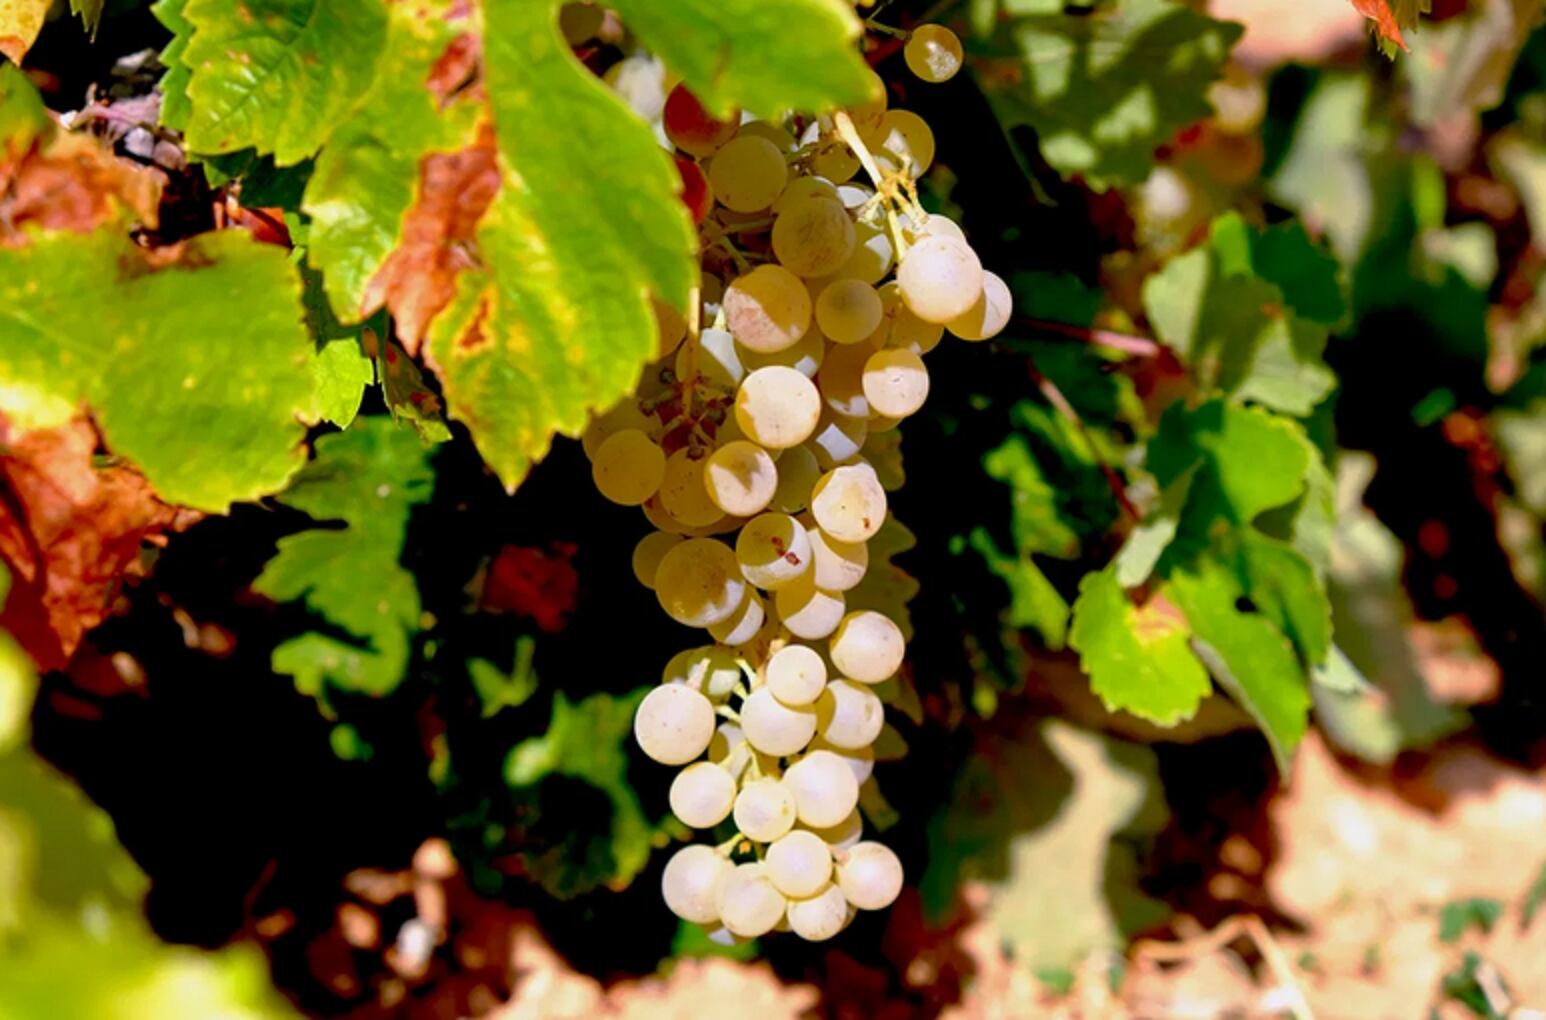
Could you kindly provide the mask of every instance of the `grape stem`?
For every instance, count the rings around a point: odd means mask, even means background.
[[[732,709],[726,705],[721,705],[716,708],[716,713],[721,717],[735,723],[739,724],[740,718],[739,713]]]
[[[882,24],[874,20],[874,16],[864,19],[864,25],[867,30],[905,41],[911,38],[911,31],[897,27]]]
[[[895,211],[895,184],[883,173],[857,131],[846,111],[838,111],[834,117],[834,123],[839,134],[856,156],[876,187],[877,195],[884,195],[888,200],[885,206],[888,229],[892,236],[896,260],[899,264],[908,246]]]
[[[743,834],[738,831],[736,834],[724,842],[716,846],[714,849],[717,854],[728,857],[734,850],[739,843],[746,838]]]

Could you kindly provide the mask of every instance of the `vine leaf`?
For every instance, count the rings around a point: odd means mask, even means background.
[[[1402,30],[1416,29],[1419,14],[1430,9],[1431,0],[1349,0],[1354,9],[1371,22],[1382,41],[1382,46],[1389,52],[1397,48],[1405,52],[1409,49]]]
[[[1214,400],[1193,409],[1178,405],[1167,411],[1147,449],[1147,464],[1163,489],[1189,471],[1195,471],[1183,513],[1183,527],[1201,530],[1218,518],[1237,524],[1248,524],[1264,511],[1289,503],[1303,491],[1311,454],[1302,428],[1291,420],[1256,407],[1241,407]]]
[[[51,4],[51,0],[0,0],[0,52],[15,64],[20,64],[40,32]]]
[[[1074,606],[1069,642],[1080,655],[1081,666],[1090,677],[1092,689],[1110,711],[1125,710],[1163,726],[1172,726],[1191,717],[1212,688],[1207,673],[1187,644],[1191,633],[1188,621],[1162,594],[1141,607],[1134,606],[1118,581],[1113,567],[1086,575]]]
[[[307,530],[280,540],[279,551],[254,583],[254,590],[277,601],[301,600],[342,635],[312,631],[281,644],[273,654],[273,670],[293,677],[300,691],[323,700],[329,687],[379,696],[393,690],[403,678],[412,636],[419,628],[420,602],[413,575],[399,564],[410,510],[429,498],[433,478],[425,446],[411,430],[400,428],[389,418],[373,417],[358,420],[347,431],[323,436],[316,442],[317,456],[276,501],[309,514],[319,522],[341,522],[345,526]]]
[[[537,795],[536,785],[554,776],[577,780],[599,790],[609,800],[613,813],[604,833],[594,834],[563,825],[564,843],[536,852],[529,866],[533,875],[554,895],[566,897],[590,890],[603,882],[615,888],[623,888],[643,869],[649,858],[653,829],[627,776],[629,757],[625,748],[631,737],[634,711],[648,689],[641,688],[626,695],[594,694],[576,703],[556,691],[548,731],[517,744],[506,758],[505,777],[508,786]]]
[[[1100,186],[1143,181],[1154,163],[1154,152],[1181,128],[1212,114],[1205,92],[1220,73],[1243,29],[1238,24],[1212,19],[1172,0],[1133,0],[1065,14],[1065,4],[1033,0],[1016,6],[1022,11],[1002,29],[1019,62],[1005,85],[991,91],[1006,125],[1026,124],[1036,130],[1042,154],[1061,174],[1082,176]]]

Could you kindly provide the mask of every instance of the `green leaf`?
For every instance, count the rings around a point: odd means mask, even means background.
[[[1484,934],[1490,933],[1503,911],[1503,904],[1498,900],[1486,898],[1473,898],[1446,903],[1440,911],[1439,938],[1443,943],[1452,944],[1459,941],[1468,929],[1475,927]]]
[[[1166,824],[1156,757],[1150,749],[1076,729],[1062,721],[1044,720],[1028,731],[986,737],[964,764],[946,806],[929,823],[928,868],[920,884],[926,910],[938,916],[951,905],[963,880],[986,882],[990,899],[980,915],[1019,965],[1038,970],[1076,967],[1096,951],[1121,949],[1130,935],[1164,921],[1170,909],[1137,889],[1139,849]]]
[[[535,640],[527,634],[516,638],[512,665],[508,670],[488,660],[480,658],[468,659],[467,666],[470,680],[481,705],[482,718],[491,718],[506,708],[520,707],[537,692],[539,682],[533,667]]]
[[[1546,905],[1546,862],[1543,863],[1537,876],[1528,889],[1521,905],[1521,924],[1523,928],[1529,928],[1533,922],[1535,915],[1542,905]]]
[[[12,63],[0,64],[0,156],[8,156],[22,152],[35,140],[49,131],[52,124],[41,96],[20,69]]]
[[[302,420],[317,418],[311,347],[302,324],[299,281],[282,248],[258,244],[240,230],[206,234],[188,240],[179,263],[153,266],[128,238],[103,231],[91,235],[48,235],[23,248],[0,249],[0,253],[0,410],[27,427],[56,424],[70,417],[81,400],[90,405],[112,451],[134,462],[164,500],[216,512],[282,488],[304,461]]]
[[[1281,772],[1287,773],[1292,753],[1307,730],[1311,702],[1305,675],[1288,638],[1263,614],[1241,611],[1240,604],[1247,594],[1229,568],[1206,555],[1185,568],[1173,571],[1165,590],[1186,615],[1198,656],[1207,664],[1215,679],[1249,712],[1263,730]]]
[[[1366,122],[1372,78],[1362,73],[1323,74],[1301,111],[1287,152],[1268,185],[1270,194],[1281,203],[1297,211],[1312,230],[1325,232],[1337,257],[1351,265],[1366,245],[1375,216],[1375,196],[1364,154],[1372,147],[1370,125]]]
[[[1079,536],[1061,515],[1056,489],[1048,481],[1024,436],[1011,433],[1001,445],[983,456],[983,469],[988,476],[1009,486],[1011,491],[1011,525],[1017,548],[1022,554],[1041,553],[1069,559],[1079,552]]]
[[[348,337],[322,343],[313,362],[313,371],[317,389],[318,410],[321,418],[346,429],[355,418],[362,402],[364,387],[373,382],[373,372],[369,360],[364,357],[356,341]]]
[[[1087,13],[1064,13],[1064,3],[1036,2],[1016,4],[1020,12],[1002,30],[1023,64],[1023,84],[993,95],[1005,124],[1028,124],[1036,130],[1043,155],[1061,174],[1082,176],[1099,185],[1142,181],[1154,163],[1154,152],[1184,126],[1207,117],[1212,113],[1206,94],[1243,31],[1239,25],[1210,18],[1171,0],[1124,0]]]
[[[1303,491],[1311,453],[1302,428],[1293,421],[1257,408],[1231,405],[1215,400],[1194,409],[1175,404],[1162,418],[1159,431],[1149,443],[1146,462],[1162,486],[1168,486],[1188,471],[1196,471],[1184,511],[1189,524],[1201,531],[1212,521],[1221,518],[1235,524],[1248,524],[1265,510],[1289,503]]]
[[[387,418],[360,418],[349,430],[319,438],[316,458],[277,500],[324,522],[338,522],[344,526],[306,531],[280,539],[278,553],[254,583],[254,590],[280,602],[300,599],[343,635],[314,631],[283,643],[273,653],[274,671],[293,676],[301,692],[324,699],[327,687],[379,696],[391,692],[403,679],[412,636],[419,628],[420,602],[413,575],[399,564],[411,507],[429,499],[433,477],[424,446],[411,431],[400,428]]]
[[[1003,622],[1014,628],[1032,628],[1038,632],[1049,649],[1058,650],[1065,645],[1070,610],[1068,604],[1026,550],[1015,556],[1005,555],[999,548],[985,528],[976,527],[968,537],[969,546],[982,556],[989,570],[1003,580],[1009,589],[1011,600]]]
[[[1069,644],[1079,653],[1081,666],[1090,677],[1091,688],[1109,711],[1125,710],[1162,726],[1172,726],[1192,716],[1212,688],[1207,673],[1190,650],[1188,622],[1158,599],[1141,608],[1133,606],[1111,568],[1086,575],[1074,605]]]
[[[274,156],[278,166],[292,165],[314,154],[372,82],[387,39],[387,7],[378,0],[188,0],[179,13],[193,31],[175,60],[192,72],[186,87],[191,107],[185,131],[187,146],[195,153],[221,154],[251,147]]]
[[[551,776],[562,776],[586,782],[606,795],[614,812],[600,845],[586,846],[575,860],[558,853],[552,860],[536,862],[535,872],[546,888],[558,895],[573,895],[604,881],[616,888],[626,884],[644,868],[650,852],[652,828],[627,777],[629,757],[625,746],[631,738],[634,711],[649,688],[640,688],[627,695],[594,694],[574,704],[560,692],[555,693],[550,724],[545,734],[522,741],[511,749],[505,765],[505,781],[515,789],[532,787]]]
[[[852,4],[834,0],[672,0],[617,0],[608,4],[617,10],[631,30],[637,31],[708,107],[722,111],[737,105],[767,119],[793,109],[819,113],[839,105],[853,105],[875,97],[869,92],[873,79],[856,45],[861,29]]]
[[[1124,588],[1133,588],[1146,582],[1165,551],[1178,532],[1180,517],[1190,491],[1194,470],[1183,471],[1161,491],[1159,507],[1130,532],[1113,561],[1116,580]]]
[[[1243,530],[1228,545],[1225,557],[1252,604],[1295,643],[1309,666],[1323,665],[1330,650],[1331,632],[1331,610],[1324,586],[1311,563],[1290,545],[1250,530]]]

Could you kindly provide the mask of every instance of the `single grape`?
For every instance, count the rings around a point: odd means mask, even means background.
[[[763,447],[782,450],[803,443],[814,431],[821,413],[821,395],[812,381],[796,369],[783,366],[771,366],[749,373],[736,394],[735,417],[744,434]]]
[[[790,514],[797,513],[806,508],[811,490],[822,472],[818,458],[809,445],[801,445],[784,451],[777,464],[779,479],[771,505],[772,510]],[[818,420],[818,435],[820,431],[820,424]]]
[[[826,828],[809,830],[817,835],[834,851],[850,848],[862,840],[863,822],[859,811],[855,810],[841,822],[834,826]]]
[[[748,588],[743,603],[733,615],[724,621],[710,625],[707,629],[716,640],[728,646],[735,647],[745,644],[753,639],[762,628],[766,617],[763,600],[754,590]]]
[[[812,552],[808,533],[804,526],[787,514],[773,512],[759,515],[743,526],[736,542],[735,551],[743,576],[754,585],[765,590],[774,590],[794,582],[812,568]]]
[[[671,684],[652,689],[640,703],[635,715],[634,731],[637,742],[649,757],[663,764],[679,765],[695,759],[707,749],[715,731],[715,716],[713,706],[704,695],[683,685]],[[814,712],[811,712],[812,728],[814,732]]]
[[[879,325],[884,312],[881,300],[874,287],[858,279],[836,279],[825,286],[816,302],[815,309],[816,321],[824,334],[837,344],[856,344],[870,336]]]
[[[708,924],[718,920],[722,888],[734,865],[710,847],[699,843],[682,847],[670,858],[662,877],[662,893],[668,908],[678,916],[693,923]]]
[[[643,432],[635,429],[628,429],[613,434],[601,444],[592,463],[592,477],[597,488],[606,499],[622,505],[635,506],[644,503],[661,487],[665,472],[666,459],[658,444]]]
[[[815,703],[825,690],[827,677],[826,665],[820,654],[808,646],[790,643],[768,658],[765,668],[766,686],[780,702],[791,707],[803,707]]]
[[[777,757],[792,755],[804,749],[816,732],[817,722],[815,711],[810,708],[796,708],[781,704],[765,686],[754,691],[743,703],[740,711],[741,725],[746,738],[753,748],[763,753]]]
[[[811,173],[831,182],[835,185],[848,181],[859,171],[860,163],[857,157],[842,138],[836,132],[829,129],[824,130],[822,118],[810,123],[800,137],[800,148],[808,153],[808,166]]]
[[[901,296],[911,311],[925,321],[944,324],[968,312],[981,294],[983,286],[983,271],[978,257],[966,243],[951,237],[927,235],[913,245],[903,257],[897,271],[897,280]]]
[[[984,270],[982,292],[977,301],[966,313],[950,320],[945,326],[958,338],[969,341],[978,341],[991,338],[1001,332],[1008,322],[1012,311],[1012,295],[1007,285],[997,274]]]
[[[873,773],[876,755],[874,745],[851,749],[838,748],[828,743],[818,735],[807,749],[807,753],[819,750],[825,750],[832,753],[847,765],[858,783],[862,785]]]
[[[714,523],[724,516],[724,511],[711,500],[705,480],[706,458],[694,458],[689,449],[684,447],[665,459],[663,479],[659,487],[660,501],[666,512],[678,521],[690,527],[704,527]]]
[[[834,592],[846,592],[857,586],[863,579],[867,571],[869,560],[867,543],[863,542],[846,542],[825,533],[816,525],[807,530],[813,564],[813,578],[817,587]]]
[[[874,536],[884,522],[887,511],[886,495],[873,469],[864,463],[837,467],[823,475],[812,492],[811,512],[821,529],[838,540],[848,542],[863,542]]]
[[[870,408],[863,389],[863,377],[864,367],[873,350],[870,344],[863,343],[844,346],[836,346],[829,350],[817,375],[816,380],[826,406],[840,414],[852,418],[863,419],[869,416]]]
[[[767,451],[750,441],[734,440],[723,445],[707,458],[703,478],[709,499],[724,513],[745,517],[760,513],[772,500],[777,484],[777,467]]]
[[[736,134],[739,123],[739,114],[734,114],[724,119],[716,118],[709,113],[695,95],[683,85],[679,84],[669,93],[663,108],[662,117],[667,137],[678,147],[699,158],[709,157]]]
[[[745,784],[737,796],[733,810],[733,820],[738,830],[749,839],[764,843],[769,843],[780,838],[792,828],[796,819],[796,809],[793,794],[779,779],[763,777]]]
[[[865,840],[840,853],[837,870],[838,884],[847,900],[856,907],[867,910],[882,910],[896,900],[903,883],[903,872],[901,864],[895,853],[883,844]]]
[[[876,286],[889,272],[894,261],[894,246],[889,235],[883,227],[860,220],[855,225],[855,246],[849,257],[836,271],[834,275],[840,278],[852,278]]]
[[[696,161],[688,157],[676,156],[674,162],[682,186],[681,193],[681,200],[688,210],[695,224],[700,226],[714,209],[714,196],[707,176]]]
[[[894,280],[882,286],[878,291],[885,311],[885,319],[877,332],[871,339],[874,346],[912,351],[920,356],[926,354],[939,344],[946,328],[938,323],[927,322],[913,313],[902,299],[900,288]]]
[[[936,236],[949,236],[965,242],[966,238],[962,228],[953,220],[943,214],[933,213],[927,215],[922,226],[921,233]]]
[[[929,375],[920,356],[907,349],[884,349],[875,352],[866,360],[861,378],[865,397],[873,413],[900,419],[917,412],[926,400],[930,388]]]
[[[904,47],[904,59],[910,71],[927,83],[941,83],[950,79],[960,70],[963,60],[963,50],[959,38],[948,28],[935,24],[924,24],[914,29]]]
[[[813,436],[808,440],[806,446],[812,451],[819,468],[824,471],[849,462],[860,454],[868,434],[868,425],[865,419],[850,417],[826,407],[823,412]],[[812,478],[806,494],[806,502],[809,497],[809,488],[813,488],[817,479]]]
[[[592,419],[581,436],[581,444],[586,456],[594,460],[597,452],[606,439],[619,432],[629,430],[641,431],[652,437],[660,424],[657,418],[641,410],[636,400],[630,397],[625,399],[602,414]]]
[[[657,325],[657,346],[656,359],[660,360],[672,354],[684,339],[686,330],[686,321],[682,314],[665,302],[652,298],[651,302]]]
[[[823,828],[839,824],[856,808],[858,799],[858,784],[851,769],[841,758],[829,751],[813,751],[786,768],[782,781],[794,796],[797,816],[800,822],[813,828]]]
[[[785,627],[794,635],[805,640],[819,640],[832,634],[840,622],[846,607],[843,594],[821,590],[814,583],[809,573],[792,583],[778,589],[774,594],[775,611]]]
[[[900,170],[905,163],[912,178],[919,178],[932,164],[935,152],[935,143],[932,131],[921,117],[909,110],[887,110],[877,135],[879,144],[872,146],[874,156],[883,169],[891,171]]]
[[[776,215],[771,236],[774,254],[783,267],[802,277],[829,276],[845,263],[853,251],[856,241],[855,227],[848,213],[835,198],[813,195],[787,205]]]
[[[655,574],[662,559],[669,550],[682,541],[681,536],[661,531],[652,531],[641,539],[636,545],[632,555],[632,568],[636,577],[642,585],[653,590]]]
[[[727,323],[735,339],[749,351],[776,352],[795,345],[810,328],[812,311],[809,294],[800,279],[786,268],[769,263],[758,267],[736,279],[726,291],[724,305]]]
[[[869,610],[847,614],[829,642],[829,652],[833,663],[844,676],[862,683],[881,683],[893,676],[901,666],[905,653],[905,641],[899,626],[885,614]]]
[[[694,368],[708,384],[732,392],[747,373],[739,358],[739,349],[732,334],[726,330],[704,329],[700,335],[695,363],[689,345],[683,344],[676,352],[673,367],[678,378],[687,379]]]
[[[780,213],[787,207],[799,203],[812,196],[819,196],[837,199],[837,187],[830,181],[820,176],[805,175],[797,177],[789,183],[772,208],[775,214]]]
[[[733,933],[744,938],[756,938],[771,930],[780,922],[787,908],[787,900],[775,887],[761,864],[747,864],[737,865],[724,880],[720,890],[718,913],[725,926]]]
[[[802,899],[790,900],[787,906],[787,917],[791,930],[808,941],[817,942],[828,940],[842,931],[848,922],[849,905],[840,888],[832,882],[825,882],[812,896]]]
[[[800,898],[812,896],[829,884],[832,873],[832,856],[828,845],[817,835],[807,830],[793,830],[768,846],[764,861],[768,876],[778,890],[787,897]]]
[[[742,347],[739,352],[739,359],[748,371],[771,366],[780,366],[793,368],[809,378],[815,377],[825,355],[826,339],[814,323],[794,345],[776,352],[759,352]]]
[[[836,748],[847,750],[857,750],[871,745],[879,735],[884,725],[884,708],[879,698],[869,688],[845,679],[836,679],[829,682],[817,703],[818,734],[822,740]]]
[[[788,181],[788,168],[784,157],[774,143],[765,138],[743,133],[725,144],[715,154],[708,165],[708,178],[715,197],[724,206],[735,211],[748,213],[766,209],[777,199]]]
[[[786,156],[793,155],[797,148],[797,143],[792,134],[777,124],[761,120],[744,121],[738,129],[738,137],[756,137],[763,138],[773,143],[780,153]]]
[[[692,538],[679,544],[667,552],[657,569],[655,590],[662,607],[675,620],[687,626],[706,627],[729,618],[740,608],[747,587],[733,551],[722,542],[708,538]]]
[[[696,762],[683,769],[673,780],[669,794],[669,804],[674,815],[689,827],[700,829],[713,827],[730,815],[736,794],[735,778],[725,768],[711,762]]]

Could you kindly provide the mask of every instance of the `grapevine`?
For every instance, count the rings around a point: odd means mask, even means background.
[[[725,940],[754,938],[778,928],[818,942],[838,934],[859,910],[884,909],[904,884],[900,859],[883,843],[865,838],[859,791],[871,777],[886,710],[875,688],[897,676],[906,654],[902,627],[884,612],[848,604],[869,566],[868,544],[888,518],[887,495],[865,445],[921,409],[930,391],[926,356],[948,332],[966,341],[985,340],[1002,330],[1010,315],[1010,291],[977,257],[956,223],[920,207],[915,182],[935,158],[934,133],[916,113],[888,108],[884,86],[876,75],[873,103],[824,115],[773,121],[713,116],[683,84],[661,106],[660,128],[677,154],[686,201],[700,227],[702,280],[686,319],[657,304],[661,346],[634,395],[593,420],[583,439],[599,492],[614,503],[640,507],[654,529],[639,540],[632,570],[675,622],[706,630],[714,642],[677,653],[636,710],[634,736],[649,758],[681,769],[670,787],[670,809],[683,826],[715,832],[716,842],[678,848],[663,871],[663,896],[670,910]],[[906,42],[907,65],[926,82],[946,81],[960,67],[961,45],[947,28],[926,24]]]

